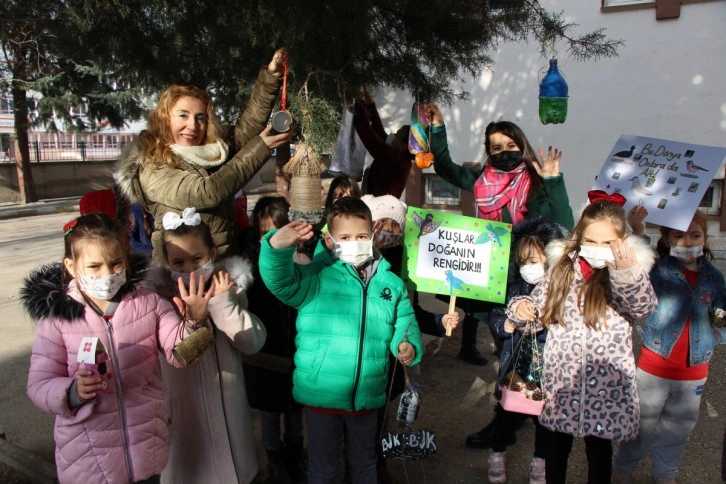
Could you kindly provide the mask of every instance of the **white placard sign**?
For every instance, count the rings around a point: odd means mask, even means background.
[[[687,230],[691,220],[712,180],[726,157],[726,148],[708,146],[628,135],[622,135],[611,151],[601,170],[593,187],[611,193],[617,192],[626,197],[627,201],[624,207],[627,213],[634,205],[644,205],[649,213],[645,221],[681,230]]]

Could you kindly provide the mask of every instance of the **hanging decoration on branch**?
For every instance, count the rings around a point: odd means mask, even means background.
[[[293,123],[293,119],[287,108],[287,92],[288,70],[288,56],[286,55],[283,61],[283,82],[281,92],[281,109],[271,115],[270,122],[275,133],[283,133],[289,131],[291,128]]]
[[[321,180],[320,175],[327,169],[319,154],[307,144],[303,142],[297,145],[295,153],[291,159],[283,168],[284,172],[291,176],[289,192],[290,196],[290,208],[288,214],[289,220],[296,220],[312,224],[316,224],[322,220],[324,211],[321,202]]]
[[[540,119],[543,124],[559,124],[564,123],[567,117],[568,109],[568,85],[564,78],[558,70],[557,59],[553,58],[549,61],[549,70],[539,85],[539,115]]]
[[[422,169],[430,167],[434,161],[433,153],[430,152],[430,136],[431,124],[426,116],[422,105],[417,102],[412,105],[409,141],[409,152],[415,155],[415,160],[416,166]]]

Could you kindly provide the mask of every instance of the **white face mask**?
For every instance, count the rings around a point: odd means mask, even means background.
[[[687,264],[694,261],[699,257],[703,255],[703,245],[696,245],[698,246],[687,247],[671,246],[670,251],[670,256],[674,257],[684,264]]]
[[[545,275],[545,271],[544,264],[540,263],[535,263],[531,264],[526,264],[519,267],[520,274],[525,281],[529,284],[536,284],[540,282]]]
[[[93,276],[81,274],[78,278],[78,283],[81,290],[85,293],[93,298],[107,301],[112,299],[118,291],[126,282],[126,270],[121,271],[121,272],[109,275],[99,276]]]
[[[209,281],[209,279],[212,274],[214,270],[214,263],[210,260],[199,268],[194,271],[197,277],[198,281],[201,275],[205,277],[205,283]],[[190,281],[190,273],[179,272],[170,269],[171,278],[173,282],[177,282],[179,277],[181,277],[186,287],[189,287]]]
[[[336,257],[343,262],[350,264],[356,268],[373,259],[373,247],[372,240],[348,241],[337,242],[329,235],[334,244],[334,252]]]
[[[389,248],[397,246],[401,244],[402,236],[401,232],[397,234],[390,232],[381,230],[377,236],[375,240],[375,246],[379,248]]]
[[[586,260],[591,267],[598,269],[606,267],[606,262],[614,262],[615,260],[614,256],[610,247],[605,247],[587,246],[581,245],[580,248],[579,256]]]

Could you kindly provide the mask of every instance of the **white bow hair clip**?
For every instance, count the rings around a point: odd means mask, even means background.
[[[193,226],[198,226],[201,222],[201,218],[194,207],[184,208],[181,216],[173,212],[167,212],[163,218],[163,226],[164,230],[174,230],[182,225]]]

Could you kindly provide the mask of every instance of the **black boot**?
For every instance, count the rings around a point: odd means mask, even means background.
[[[495,424],[496,414],[500,407],[497,405],[494,411],[494,415],[490,422],[483,428],[479,431],[468,435],[466,439],[466,446],[471,448],[482,449],[488,449],[492,447],[494,440]],[[505,444],[508,446],[513,445],[516,441],[516,434],[513,433],[510,441]]]
[[[288,453],[284,450],[279,450],[275,451],[267,451],[267,466],[268,478],[266,482],[272,484],[290,484],[291,482],[287,467],[287,459]]]
[[[307,483],[308,454],[302,443],[293,445],[287,447],[287,460],[286,465],[291,484],[303,484]]]
[[[488,361],[477,349],[476,346],[477,331],[479,322],[470,315],[467,314],[464,319],[462,325],[462,336],[461,349],[458,355],[459,358],[469,363],[477,365],[486,365]]]

